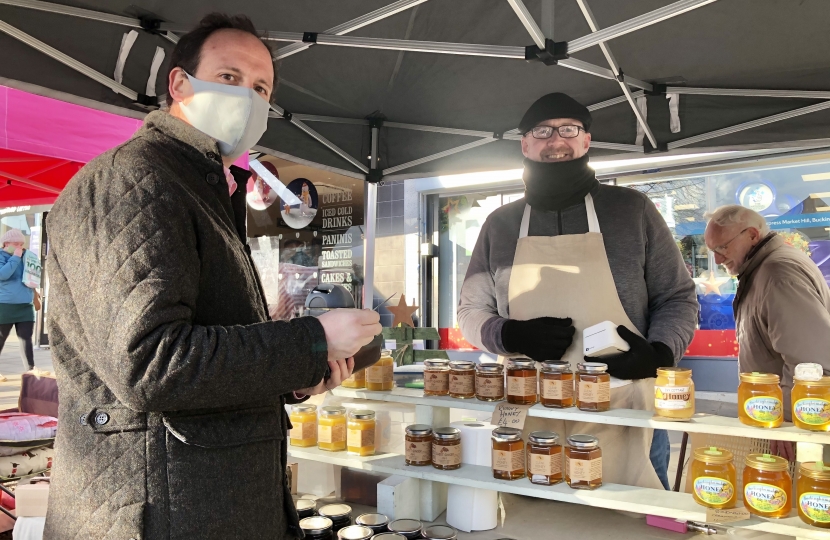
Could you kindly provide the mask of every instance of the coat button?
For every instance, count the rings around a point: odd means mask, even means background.
[[[86,414],[82,414],[79,418],[79,424],[82,426],[86,426],[88,425],[87,416]]]
[[[210,159],[213,160],[217,160],[219,156],[215,152],[209,151],[211,152],[207,152],[206,156]]]
[[[108,414],[103,412],[99,412],[95,417],[95,423],[98,425],[105,425],[109,420],[109,416]]]
[[[208,173],[206,177],[206,181],[211,185],[215,185],[219,183],[220,179],[220,175],[216,173]]]

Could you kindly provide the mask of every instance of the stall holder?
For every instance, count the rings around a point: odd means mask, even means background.
[[[292,448],[288,451],[292,457],[327,463],[348,468],[403,476],[419,480],[421,492],[421,520],[432,521],[444,511],[439,494],[441,484],[453,484],[597,507],[699,522],[706,522],[706,509],[695,502],[690,494],[607,483],[595,491],[574,490],[563,483],[552,486],[535,485],[526,480],[510,481],[494,479],[491,468],[465,464],[457,470],[441,471],[428,467],[406,467],[404,456],[393,454],[383,454],[362,458],[351,457],[343,453],[332,453],[313,448]],[[800,430],[789,424],[774,430],[765,430],[744,425],[734,418],[697,414],[688,422],[667,422],[654,419],[652,412],[622,409],[615,409],[601,413],[585,412],[574,409],[549,409],[537,404],[529,409],[529,416],[576,421],[754,438],[774,435],[776,439],[797,442],[799,454],[813,445],[830,444],[830,434]],[[449,425],[449,408],[492,412],[498,404],[472,400],[461,400],[444,397],[424,397],[420,390],[396,388],[390,392],[375,392],[338,388],[332,392],[339,397],[414,404],[416,408],[416,422],[438,427]],[[828,531],[809,526],[793,513],[789,518],[767,519],[752,516],[749,520],[728,524],[732,527],[792,536],[802,539],[828,540]]]

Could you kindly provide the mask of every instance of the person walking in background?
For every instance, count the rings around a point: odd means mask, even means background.
[[[14,326],[14,328],[20,342],[21,355],[26,370],[35,370],[32,338],[35,320],[34,297],[34,290],[24,285],[22,280],[24,269],[23,258],[25,237],[19,229],[9,229],[0,239],[2,246],[0,253],[0,353]],[[0,375],[0,381],[5,381],[6,377]]]

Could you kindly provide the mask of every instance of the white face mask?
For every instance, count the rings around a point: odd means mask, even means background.
[[[217,140],[221,155],[235,160],[257,143],[266,130],[269,110],[269,103],[252,89],[236,86],[204,81],[187,74],[195,95],[186,106],[182,101],[179,105],[188,121],[197,129]]]

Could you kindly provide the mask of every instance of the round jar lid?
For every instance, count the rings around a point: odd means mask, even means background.
[[[585,434],[573,434],[575,435],[568,436],[567,439],[568,444],[573,447],[583,449],[592,449],[598,447],[599,442],[597,437]]]
[[[420,531],[422,527],[422,523],[420,521],[411,519],[398,519],[390,523],[388,527],[391,532],[407,534],[415,533]]]
[[[514,442],[522,440],[522,434],[521,430],[513,428],[507,427],[496,427],[492,432],[492,438],[498,442]]]
[[[321,516],[337,518],[350,515],[352,511],[351,507],[345,504],[330,504],[322,507],[318,510],[318,514]]]
[[[299,525],[302,530],[312,534],[318,534],[331,529],[333,525],[332,520],[326,517],[318,516],[314,516],[300,520]]]
[[[703,447],[694,450],[695,459],[707,463],[715,464],[728,463],[732,462],[733,458],[733,454],[728,450],[722,448],[711,446],[713,447]]]
[[[356,518],[355,523],[359,525],[374,526],[379,526],[386,525],[389,521],[387,516],[383,514],[377,513],[368,513],[360,515]]]
[[[795,366],[793,378],[802,381],[819,381],[823,375],[823,367],[821,364],[813,363],[800,363]]]
[[[563,361],[547,361],[542,363],[541,371],[545,372],[570,372],[570,363]]]
[[[605,373],[607,370],[607,364],[603,363],[593,362],[587,362],[583,363],[578,363],[577,365],[579,370],[586,373]]]
[[[768,454],[750,454],[746,456],[745,461],[746,466],[754,468],[763,471],[768,471],[772,472],[785,471],[789,470],[789,462],[784,458]]]
[[[743,382],[758,384],[773,384],[778,385],[780,379],[778,375],[758,372],[754,372],[750,373],[740,373],[740,381]]]
[[[823,462],[802,462],[799,467],[799,472],[804,475],[817,480],[830,480],[830,467],[825,466]]]
[[[663,368],[657,368],[657,376],[664,376],[670,378],[687,377],[691,377],[692,373],[692,370],[688,368],[674,367],[667,367]]]
[[[406,537],[401,534],[389,532],[381,533],[373,536],[372,540],[407,540]]]
[[[456,428],[450,427],[444,427],[442,428],[438,428],[434,430],[434,438],[441,440],[460,440],[460,430]]]
[[[819,380],[808,380],[794,379],[795,383],[806,386],[811,387],[830,387],[830,377],[826,376],[822,376]]]
[[[405,430],[406,434],[411,435],[421,436],[425,436],[431,434],[432,430],[431,426],[424,424],[414,424],[406,427]]]
[[[375,412],[371,410],[354,410],[349,412],[349,416],[350,418],[366,420],[373,419],[375,418]]]
[[[367,527],[359,525],[350,525],[339,530],[337,534],[338,538],[342,540],[368,540],[373,536],[374,532],[373,530]]]
[[[550,431],[535,431],[530,434],[528,440],[530,443],[542,445],[554,445],[558,443],[559,439],[558,433]]]
[[[508,361],[508,369],[512,368],[523,369],[534,369],[535,371],[536,364],[534,360],[526,358],[515,358]]]
[[[491,373],[502,373],[504,370],[504,365],[499,363],[491,362],[481,363],[476,365],[476,369],[478,372]]]
[[[429,527],[425,527],[422,532],[423,537],[428,540],[453,540],[457,538],[457,531],[452,527],[444,525],[434,525]]]
[[[299,511],[316,509],[316,504],[317,504],[315,500],[307,499],[298,499],[295,504],[297,510]]]
[[[343,415],[346,413],[346,409],[344,407],[334,406],[328,406],[321,409],[320,414],[324,416],[339,415]]]
[[[465,361],[450,361],[449,364],[450,368],[456,370],[470,370],[474,369],[475,364],[473,362]]]
[[[392,353],[392,351],[391,350],[383,349],[381,351],[381,356],[387,357],[391,357]]]
[[[318,406],[309,404],[296,404],[292,406],[292,412],[303,413],[309,413],[316,412]]]
[[[448,368],[450,361],[443,359],[428,359],[424,361],[424,366],[428,368]]]

